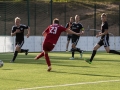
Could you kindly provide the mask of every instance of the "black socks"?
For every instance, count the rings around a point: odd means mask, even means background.
[[[15,60],[18,54],[18,51],[15,51],[14,54],[12,61],[16,61]]]
[[[21,52],[26,52],[28,50],[24,49],[21,49]]]
[[[71,50],[72,54],[73,59],[74,57],[75,49],[72,48]]]
[[[81,54],[82,52],[80,48],[76,48],[76,51],[80,52]]]
[[[90,60],[91,63],[93,59],[96,54],[97,51],[95,50],[93,50]]]
[[[109,53],[112,53],[120,55],[120,52],[114,50],[110,50]]]

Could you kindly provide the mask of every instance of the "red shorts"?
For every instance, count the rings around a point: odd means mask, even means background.
[[[48,42],[44,42],[43,45],[43,50],[46,51],[52,51],[55,45],[51,44],[53,43]]]

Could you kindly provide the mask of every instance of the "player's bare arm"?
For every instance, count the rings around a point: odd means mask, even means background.
[[[107,30],[106,28],[104,33],[99,32],[99,34],[95,36],[97,37],[102,36],[108,34],[108,28]]]
[[[12,33],[11,32],[11,36],[17,35],[16,34],[16,32]]]
[[[11,37],[12,36],[16,35],[16,33],[20,33],[21,32],[18,28],[14,33],[11,33]]]
[[[48,33],[44,32],[41,34],[45,37],[47,34]]]
[[[49,26],[43,31],[42,35],[45,37],[46,37],[47,33],[48,31],[49,33]]]
[[[81,33],[81,35],[84,34],[84,28],[80,29],[82,30]]]
[[[71,30],[67,29],[66,32],[70,34],[74,34],[78,36],[82,35],[80,34],[82,33],[77,33]]]

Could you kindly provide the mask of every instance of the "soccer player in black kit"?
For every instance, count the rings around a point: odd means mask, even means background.
[[[18,54],[18,52],[25,52],[25,55],[29,54],[28,53],[28,49],[21,49],[22,45],[23,47],[24,41],[24,30],[27,29],[28,30],[27,37],[28,38],[30,34],[30,27],[22,24],[20,24],[21,19],[18,17],[16,17],[15,20],[15,24],[16,25],[12,26],[11,35],[12,36],[16,35],[15,44],[15,51],[13,57],[14,58],[10,61],[11,63],[14,62]]]
[[[97,50],[103,45],[104,45],[104,47],[107,53],[112,53],[120,55],[120,52],[118,52],[114,50],[110,50],[109,45],[110,47],[109,42],[109,36],[108,29],[107,16],[104,12],[101,16],[102,23],[101,26],[101,32],[100,32],[95,36],[97,37],[101,36],[101,38],[99,42],[95,45],[90,59],[85,59],[86,62],[90,64],[91,64],[93,59],[96,54]]]
[[[66,53],[68,50],[69,43],[72,37],[72,34],[68,34],[67,32],[67,41],[66,48]],[[66,24],[65,28],[67,28],[71,26],[73,22],[73,17],[70,17],[70,21]]]
[[[81,35],[84,34],[84,29],[81,23],[79,23],[80,18],[77,14],[75,17],[75,22],[72,23],[71,30],[77,33],[81,33]],[[72,47],[71,51],[72,53],[72,57],[70,58],[71,60],[74,59],[74,55],[75,51],[78,51],[80,54],[82,59],[82,53],[83,51],[79,48],[76,47],[77,44],[79,40],[80,36],[74,35],[72,35]]]

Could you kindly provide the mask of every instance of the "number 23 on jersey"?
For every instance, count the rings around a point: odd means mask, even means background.
[[[56,34],[57,32],[58,27],[51,27],[50,30],[51,35],[52,34]]]

